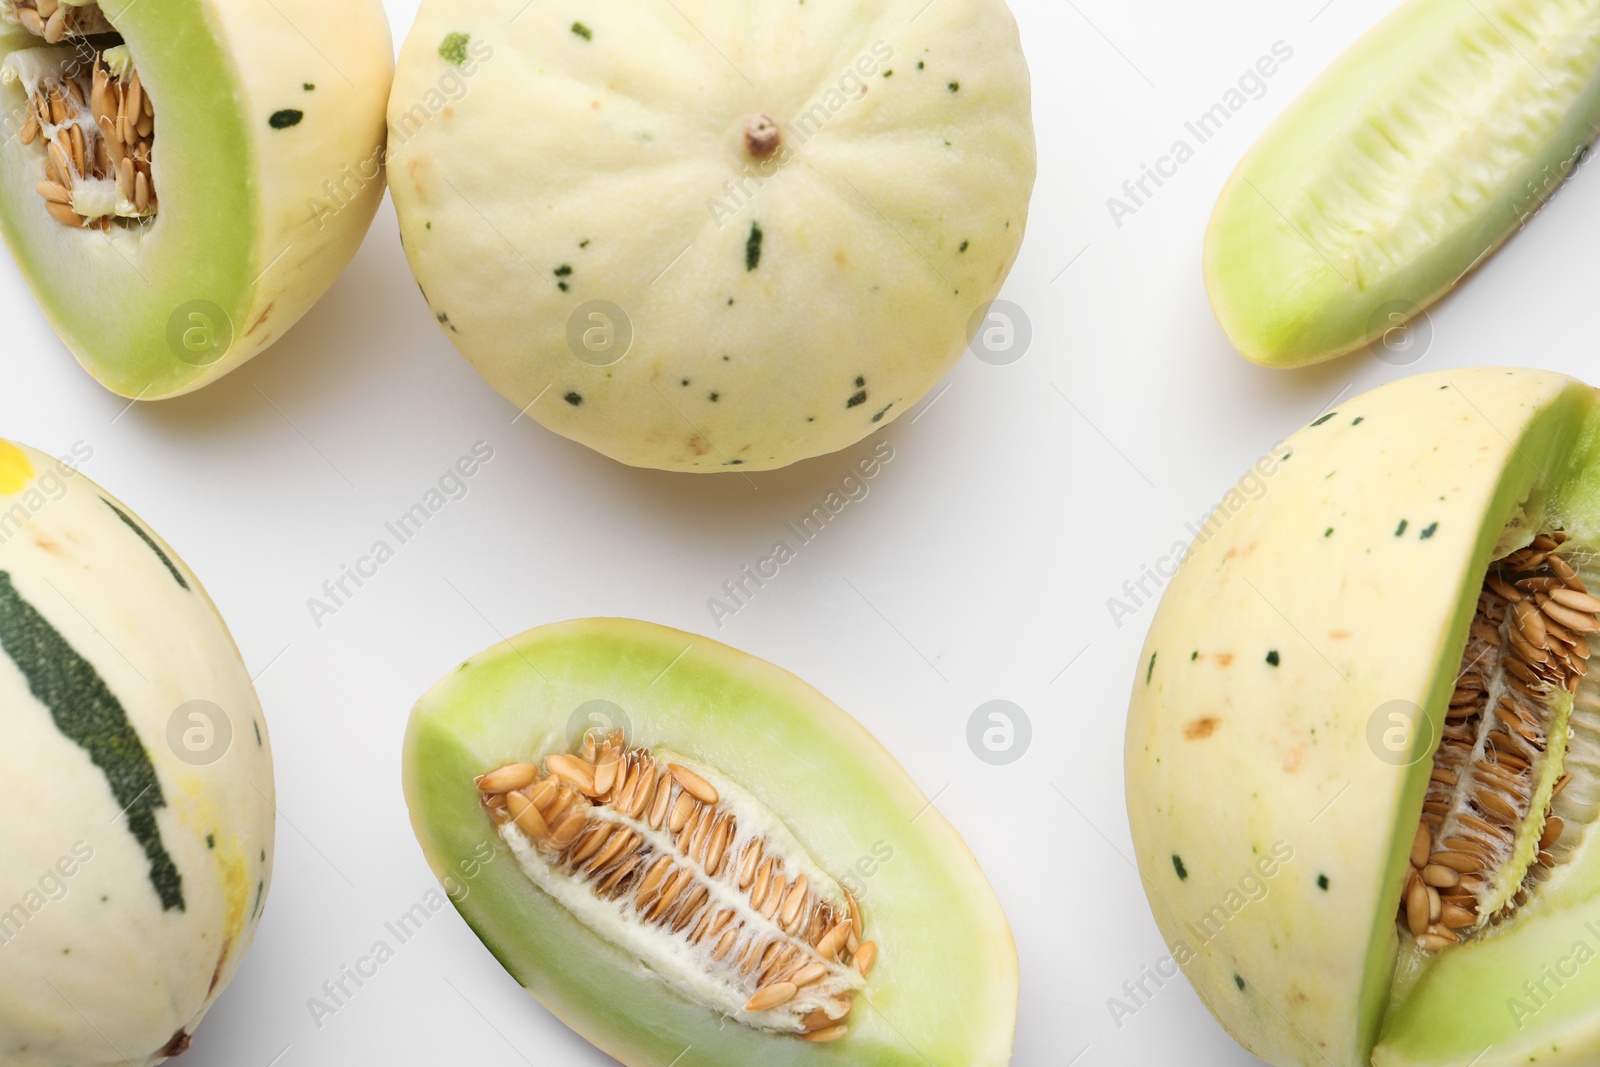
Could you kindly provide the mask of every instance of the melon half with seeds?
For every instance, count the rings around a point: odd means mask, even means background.
[[[428,860],[467,922],[511,975],[573,1029],[629,1067],[672,1063],[692,1048],[692,1062],[710,1067],[864,1062],[887,1067],[999,1067],[1010,1060],[1019,979],[1014,941],[993,892],[958,834],[863,727],[792,674],[708,639],[630,620],[582,620],[535,629],[464,663],[423,698],[413,713],[405,747],[405,788],[415,829]]]
[[[1600,1054],[1600,682],[1587,670],[1600,618],[1600,470],[1600,393],[1575,379],[1535,370],[1471,369],[1407,378],[1341,404],[1267,454],[1204,526],[1160,603],[1134,682],[1126,746],[1127,800],[1140,869],[1162,934],[1207,1006],[1251,1053],[1273,1064],[1334,1067],[1592,1066]]]
[[[1022,241],[1036,169],[1029,77],[1014,19],[1003,0],[882,0],[870,4],[745,0],[568,0],[509,5],[499,0],[424,0],[401,55],[389,113],[394,199],[408,260],[445,335],[497,390],[542,425],[630,465],[685,471],[766,470],[847,447],[907,412],[959,359],[1006,278]]]
[[[280,338],[333,283],[362,241],[384,189],[384,109],[392,73],[391,39],[377,0],[0,0],[0,103],[6,135],[0,147],[0,230],[51,323],[85,368],[108,388],[125,396],[151,400],[192,391],[220,377]]]
[[[0,440],[0,779],[5,817],[0,829],[0,1063],[10,1067],[104,1067],[151,1064],[185,1051],[200,1020],[231,980],[254,937],[270,882],[275,815],[272,763],[266,728],[250,677],[217,611],[185,564],[129,510],[73,468],[93,453],[81,446],[64,462]]]
[[[1448,291],[1544,208],[1581,164],[1600,130],[1600,0],[1409,0],[1342,57],[1294,103],[1244,158],[1216,203],[1205,243],[1204,269],[1213,308],[1228,337],[1246,357],[1269,366],[1298,366],[1327,360],[1380,340],[1399,353],[1414,343],[1405,324]]]

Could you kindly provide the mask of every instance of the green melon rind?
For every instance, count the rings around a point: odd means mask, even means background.
[[[1545,472],[1559,480],[1595,406],[1592,389],[1563,376],[1536,371],[1477,369],[1418,375],[1348,401],[1274,450],[1268,476],[1249,475],[1203,532],[1165,594],[1145,646],[1130,706],[1126,755],[1128,805],[1136,852],[1157,921],[1169,945],[1194,951],[1185,971],[1208,1007],[1246,1049],[1275,1065],[1363,1066],[1382,1022],[1397,945],[1394,918],[1436,740],[1484,571],[1503,524]],[[1423,707],[1434,732],[1408,769],[1380,759],[1369,745],[1368,725],[1391,700]],[[1240,895],[1241,879],[1280,841],[1295,851],[1255,902]],[[1189,925],[1221,904],[1220,934],[1202,942]]]
[[[696,1063],[729,1067],[846,1063],[996,1067],[1009,1061],[1014,1029],[1018,978],[1014,942],[995,896],[961,838],[869,734],[840,709],[786,671],[704,638],[630,620],[585,620],[543,627],[488,650],[456,669],[419,702],[410,722],[405,749],[405,789],[414,827],[430,864],[470,926],[511,975],[575,1031],[630,1067],[670,1063],[692,1045]],[[680,997],[533,887],[502,845],[480,804],[473,777],[506,763],[567,748],[569,717],[582,703],[610,700],[631,717],[630,743],[667,746],[717,768],[761,797],[827,871],[861,885],[868,937],[883,951],[844,1040],[824,1046],[757,1032],[723,1020]],[[886,843],[894,856],[866,876],[858,865]]]
[[[85,368],[108,388],[125,397],[156,399],[190,392],[226,374],[282,336],[332,284],[359,246],[383,193],[382,171],[363,183],[348,183],[342,169],[382,160],[384,113],[392,70],[392,45],[386,18],[375,0],[183,0],[174,3],[126,4],[114,22],[131,49],[157,113],[155,181],[162,209],[145,235],[111,240],[98,232],[65,230],[45,213],[32,187],[42,171],[38,151],[12,136],[0,148],[0,228],[49,321]],[[204,315],[203,324],[231,332],[232,343],[221,356],[181,358],[168,333],[195,323],[189,312]],[[344,184],[344,208],[330,214],[315,206],[331,203],[327,182]],[[293,127],[274,129],[270,117],[287,109],[303,112]],[[10,86],[0,94],[8,114],[24,105],[21,90]],[[39,40],[14,31],[3,39],[6,48],[38,46]]]
[[[1402,320],[1386,314],[1392,304],[1404,305],[1405,314],[1427,307],[1512,235],[1553,193],[1600,130],[1600,1],[1496,0],[1471,5],[1449,0],[1411,0],[1358,42],[1290,106],[1241,162],[1216,203],[1205,241],[1204,272],[1214,311],[1229,338],[1244,356],[1268,366],[1301,366],[1337,357],[1373,342]],[[1327,186],[1327,174],[1357,151],[1350,138],[1369,133],[1369,117],[1404,100],[1405,92],[1426,84],[1430,92],[1453,93],[1463,140],[1518,117],[1471,108],[1481,85],[1436,86],[1437,54],[1456,46],[1459,33],[1482,29],[1486,18],[1510,41],[1500,60],[1513,66],[1544,62],[1545,51],[1519,36],[1513,26],[1536,25],[1542,15],[1571,20],[1554,38],[1589,42],[1580,86],[1564,94],[1560,121],[1549,135],[1533,144],[1518,144],[1509,174],[1490,188],[1474,188],[1474,175],[1429,173],[1418,179],[1426,190],[1460,186],[1459,200],[1472,206],[1468,214],[1432,236],[1425,249],[1393,264],[1377,277],[1363,276],[1351,259],[1307,240],[1311,228],[1296,203],[1337,200],[1342,191]],[[1398,232],[1441,227],[1440,221],[1403,210],[1388,222],[1371,220],[1372,231],[1348,236],[1367,245]],[[1410,176],[1366,175],[1378,193],[1408,197]],[[1416,123],[1436,122],[1435,116],[1419,115]]]
[[[7,742],[0,750],[0,785],[8,818],[0,832],[0,943],[0,1061],[11,1067],[99,1067],[152,1062],[180,1029],[191,1034],[232,980],[257,930],[270,885],[276,815],[270,739],[248,671],[214,605],[184,562],[126,506],[65,464],[33,450],[0,441],[0,566],[29,610],[7,621],[7,634],[42,621],[83,660],[115,697],[125,724],[116,741],[140,745],[145,757],[120,770],[105,737],[79,736],[57,716],[106,714],[81,702],[90,692],[51,691],[43,703],[10,653],[0,649],[0,713]],[[180,760],[167,740],[172,714],[193,699],[223,708],[232,726],[232,743],[216,761],[202,765]],[[44,903],[19,923],[24,894],[81,839],[95,854],[66,880],[67,893]],[[124,806],[156,823],[160,845],[182,878],[182,907],[161,897],[137,820],[123,813]],[[163,803],[123,805],[113,778],[142,773],[153,766]]]

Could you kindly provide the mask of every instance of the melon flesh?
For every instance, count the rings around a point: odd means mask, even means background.
[[[1292,105],[1245,157],[1217,201],[1205,241],[1204,270],[1213,308],[1226,334],[1243,355],[1269,366],[1302,366],[1343,355],[1395,331],[1445,293],[1539,212],[1581,164],[1600,127],[1600,0],[1410,0],[1342,57]]]
[[[84,367],[108,388],[130,398],[157,399],[192,391],[227,373],[281,337],[329,287],[354,254],[376,210],[383,188],[383,111],[392,72],[391,36],[379,0],[203,0],[193,4],[126,3],[112,20],[156,110],[153,167],[161,208],[153,218],[103,231],[67,228],[48,214],[34,186],[46,176],[43,149],[11,135],[0,146],[0,230],[52,325]],[[44,43],[17,24],[9,0],[0,0],[0,56],[39,49]],[[0,102],[9,115],[25,115],[24,83],[13,77],[0,86]]]
[[[866,730],[818,693],[778,668],[703,638],[630,620],[583,620],[536,629],[464,663],[423,698],[412,715],[405,748],[405,787],[413,824],[426,856],[468,924],[512,976],[574,1030],[629,1067],[669,1063],[692,1045],[696,1063],[724,1067],[842,1063],[998,1067],[1010,1060],[1018,980],[1014,942],[994,894],[959,836]],[[605,923],[583,907],[570,908],[535,885],[490,821],[474,781],[481,774],[547,753],[567,752],[595,706],[625,715],[628,743],[676,753],[746,791],[794,836],[819,869],[859,896],[867,933],[882,949],[840,1041],[816,1045],[700,1004],[597,928]]]

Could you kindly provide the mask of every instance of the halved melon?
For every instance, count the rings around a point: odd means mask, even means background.
[[[800,680],[767,663],[701,637],[629,620],[583,620],[536,629],[464,663],[422,699],[412,716],[405,749],[405,787],[415,829],[430,863],[466,920],[511,975],[577,1032],[630,1067],[673,1062],[687,1047],[705,1065],[849,1063],[994,1067],[1010,1060],[1018,982],[1014,942],[997,900],[962,840],[879,744],[855,721]]]
[[[1272,1064],[1332,1067],[1495,1067],[1593,1064],[1600,1055],[1600,965],[1592,965],[1600,940],[1600,677],[1588,674],[1591,636],[1600,629],[1600,492],[1600,393],[1566,376],[1531,370],[1473,369],[1409,377],[1341,404],[1266,456],[1210,518],[1162,599],[1135,678],[1125,750],[1129,812],[1140,867],[1160,929],[1206,1004],[1248,1050]]]
[[[1600,0],[1410,0],[1342,57],[1288,109],[1245,157],[1217,201],[1205,242],[1204,275],[1218,321],[1241,354],[1268,366],[1299,366],[1333,358],[1387,336],[1402,338],[1408,321],[1445,293],[1542,209],[1583,161],[1600,128]]]
[[[10,134],[0,148],[0,229],[51,323],[82,364],[106,387],[125,396],[153,400],[197,389],[233,369],[283,335],[332,284],[363,238],[384,190],[384,111],[393,68],[387,21],[377,0],[190,0],[99,5],[78,0],[0,0],[0,97]]]

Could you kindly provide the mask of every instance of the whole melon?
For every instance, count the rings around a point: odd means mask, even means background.
[[[847,447],[905,412],[951,368],[983,322],[1021,246],[1036,169],[1029,77],[1015,21],[1003,0],[874,0],[870,3],[685,0],[664,4],[627,0],[425,0],[400,57],[389,113],[392,189],[408,259],[442,330],[484,377],[528,417],[626,464],[682,471],[765,470]]]
[[[275,814],[272,764],[266,728],[251,679],[219,614],[189,569],[131,512],[73,468],[90,454],[84,445],[63,461],[0,440],[0,736],[0,780],[5,817],[0,826],[0,1064],[4,1067],[91,1067],[155,1063],[186,1050],[195,1027],[232,977],[254,936],[269,885]]]

